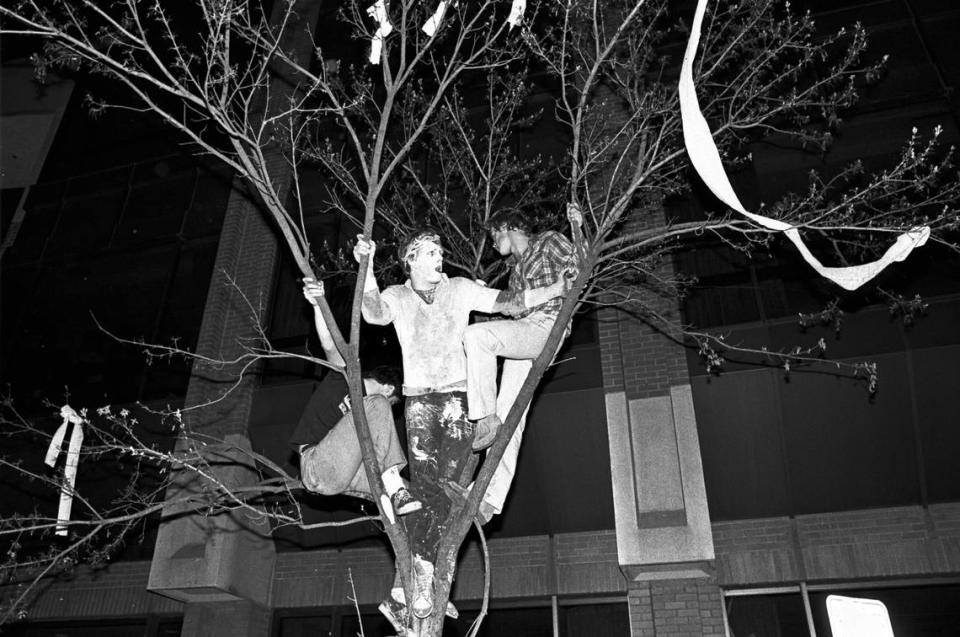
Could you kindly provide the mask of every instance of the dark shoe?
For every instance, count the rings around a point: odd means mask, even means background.
[[[404,487],[395,492],[391,498],[391,503],[394,510],[399,517],[422,509],[422,502],[414,498],[407,488]]]
[[[396,631],[398,636],[406,636],[408,633],[406,626],[408,612],[406,606],[391,597],[382,601],[378,608],[380,612],[389,622]]]
[[[493,414],[480,419],[476,424],[475,438],[472,447],[473,451],[481,451],[489,447],[495,441],[496,435],[502,423],[500,419],[497,415]]]

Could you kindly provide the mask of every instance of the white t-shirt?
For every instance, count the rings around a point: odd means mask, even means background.
[[[387,311],[382,320],[370,321],[382,324],[393,323],[402,349],[404,380],[403,394],[416,395],[432,390],[451,390],[465,388],[466,372],[466,358],[462,343],[463,333],[468,324],[471,311],[492,313],[499,290],[488,288],[462,277],[449,278],[444,274],[436,289],[433,303],[427,303],[412,289],[409,279],[405,284],[391,286],[380,294]]]

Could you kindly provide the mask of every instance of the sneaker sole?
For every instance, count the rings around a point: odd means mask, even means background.
[[[460,615],[458,610],[452,602],[448,600],[446,607],[445,616],[452,619],[458,619]],[[391,598],[398,603],[405,606],[405,597],[403,593],[403,589],[393,589],[391,592]],[[382,602],[381,605],[387,604],[386,602]]]
[[[396,510],[397,515],[401,516],[421,510],[423,506],[421,502],[417,501],[408,504]]]
[[[472,450],[476,452],[482,451],[490,447],[495,442],[496,436],[496,432],[488,439],[484,439],[476,441],[472,444]]]
[[[425,619],[429,617],[434,610],[431,604],[428,609],[425,604],[424,607],[417,609],[416,600],[413,606],[412,611],[415,617],[419,619]]]

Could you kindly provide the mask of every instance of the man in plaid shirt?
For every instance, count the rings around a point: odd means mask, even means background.
[[[520,313],[514,320],[500,320],[472,324],[465,330],[463,339],[467,360],[467,388],[468,418],[478,421],[474,449],[481,450],[492,444],[499,428],[513,404],[535,358],[541,353],[564,300],[559,297]],[[554,230],[532,235],[525,218],[514,210],[494,216],[487,225],[496,251],[513,261],[509,282],[509,291],[515,293],[544,286],[564,277],[569,282],[579,274],[579,261],[574,247],[570,240]],[[526,418],[525,411],[504,453],[481,504],[479,514],[484,523],[501,511],[514,474]],[[570,223],[579,226],[583,218],[577,204],[568,204],[567,212]],[[504,359],[499,394],[496,384],[498,355]]]

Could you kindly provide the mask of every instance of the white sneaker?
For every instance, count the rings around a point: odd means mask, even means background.
[[[404,590],[400,587],[391,588],[391,598],[405,608],[406,604]],[[451,601],[448,601],[446,606],[445,613],[446,617],[453,619],[459,619],[459,611]]]
[[[414,583],[414,597],[412,607],[412,611],[417,618],[423,619],[429,617],[433,610],[433,587],[434,565],[431,563],[421,559],[414,559],[413,569]]]

